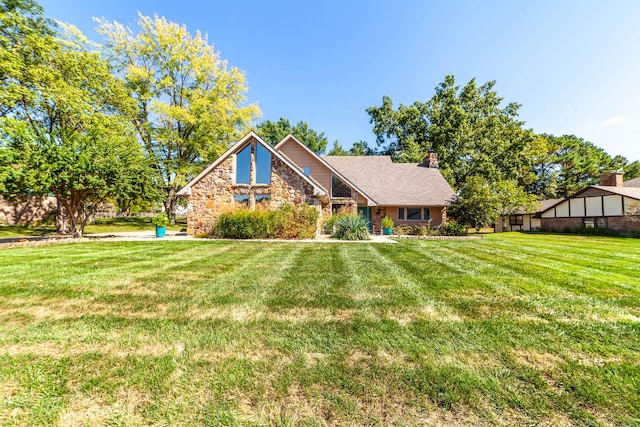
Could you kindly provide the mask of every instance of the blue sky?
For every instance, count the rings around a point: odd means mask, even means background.
[[[91,17],[101,17],[134,26],[138,11],[145,15],[157,14],[187,27],[190,32],[201,30],[229,64],[245,71],[249,85],[248,102],[258,102],[264,119],[275,120],[285,116],[293,123],[302,120],[318,131],[324,132],[330,141],[339,140],[347,149],[354,141],[364,140],[373,146],[375,141],[365,108],[380,104],[384,95],[390,96],[396,105],[428,100],[446,74],[454,74],[460,86],[475,77],[479,83],[497,80],[496,90],[505,101],[521,103],[520,118],[538,133],[574,134],[601,146],[612,155],[621,154],[632,160],[640,159],[640,18],[640,0],[529,1],[333,1],[257,1],[41,0],[46,16],[76,25],[91,39],[100,41]]]

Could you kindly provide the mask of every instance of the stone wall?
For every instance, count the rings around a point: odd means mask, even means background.
[[[254,200],[257,195],[269,195],[270,201],[258,204],[268,209],[275,209],[288,202],[296,204],[304,203],[315,204],[313,186],[287,165],[279,158],[272,156],[271,163],[271,183],[250,185],[246,184],[234,184],[234,162],[232,156],[227,159],[192,186],[189,198],[187,221],[187,234],[209,233],[215,221],[220,214],[244,207],[244,205],[236,205],[235,195],[246,195]]]

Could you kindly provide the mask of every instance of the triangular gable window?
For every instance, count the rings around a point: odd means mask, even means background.
[[[271,153],[259,144],[249,144],[236,155],[236,184],[245,184],[249,185],[258,184],[265,184],[267,185],[271,183]],[[251,174],[252,160],[251,153],[252,147],[255,147],[255,163],[253,166],[255,170],[255,182],[251,182]]]
[[[335,175],[332,175],[332,197],[337,198],[351,198],[352,196],[351,188]]]

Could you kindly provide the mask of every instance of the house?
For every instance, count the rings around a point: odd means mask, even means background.
[[[603,174],[600,179],[600,185],[591,185],[579,191],[575,194],[548,207],[540,213],[542,230],[561,231],[565,229],[581,227],[608,228],[625,233],[640,229],[640,180],[634,179],[623,182],[623,174],[618,172]]]
[[[455,194],[438,169],[436,153],[430,152],[421,164],[394,164],[389,156],[319,156],[290,134],[272,148],[254,132],[250,132],[236,143],[177,193],[188,197],[187,232],[191,234],[209,232],[216,218],[223,212],[241,207],[255,209],[258,205],[272,210],[287,202],[312,204],[321,211],[321,219],[325,220],[337,212],[358,212],[369,220],[371,230],[380,230],[381,220],[387,214],[397,224],[430,224],[436,226],[446,221],[446,209],[455,200]]]
[[[563,200],[564,199],[550,199],[539,201],[534,212],[528,212],[523,208],[512,215],[504,215],[499,218],[495,225],[494,230],[496,232],[521,231],[528,231],[537,230],[542,228],[541,219],[541,215],[543,211]]]

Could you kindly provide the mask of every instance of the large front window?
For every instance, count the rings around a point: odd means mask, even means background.
[[[332,175],[332,197],[337,198],[351,198],[352,196],[351,188],[342,181],[341,179],[334,175]]]
[[[407,207],[409,208],[398,208],[398,220],[419,221],[426,221],[430,220],[430,208]]]

